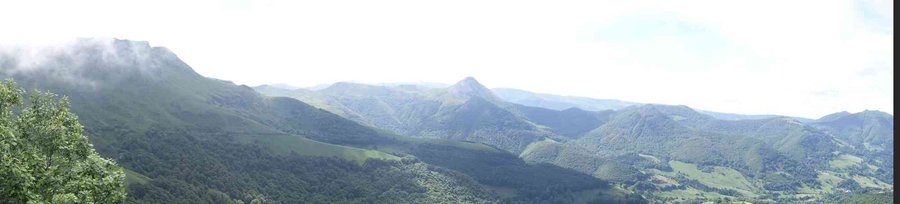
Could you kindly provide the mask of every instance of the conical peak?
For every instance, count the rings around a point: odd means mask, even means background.
[[[454,86],[466,86],[481,87],[483,88],[484,86],[479,83],[475,78],[471,77],[467,77],[462,80],[456,83]]]
[[[456,97],[468,98],[477,97],[490,101],[495,102],[501,101],[492,91],[481,84],[473,77],[467,77],[448,88],[448,92]]]
[[[458,95],[476,95],[483,96],[483,94],[487,94],[492,95],[489,89],[485,87],[472,77],[467,77],[450,87],[451,92]]]
[[[473,77],[469,76],[460,81],[463,82],[476,82],[477,84],[477,80]]]

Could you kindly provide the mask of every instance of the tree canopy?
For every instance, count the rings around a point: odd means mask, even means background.
[[[125,199],[125,176],[122,168],[118,167],[114,161],[100,157],[86,137],[76,115],[69,111],[68,99],[63,96],[60,100],[54,93],[35,91],[25,100],[24,93],[12,80],[0,84],[0,154],[0,203],[109,203]]]

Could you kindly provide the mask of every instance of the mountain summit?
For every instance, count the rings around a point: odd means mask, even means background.
[[[448,90],[449,93],[456,97],[466,98],[479,97],[488,101],[493,102],[503,101],[498,97],[489,89],[484,86],[480,83],[473,77],[466,77],[466,78],[449,87]]]

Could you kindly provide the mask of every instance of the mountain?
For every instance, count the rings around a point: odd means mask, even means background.
[[[530,145],[520,156],[527,161],[539,163],[549,163],[591,174],[603,179],[626,183],[644,191],[659,192],[648,196],[652,199],[684,198],[666,192],[702,191],[709,195],[688,198],[696,199],[703,197],[756,198],[776,198],[786,202],[792,193],[803,192],[821,195],[836,192],[840,180],[867,183],[867,188],[880,189],[888,188],[893,180],[893,174],[886,171],[894,168],[885,160],[894,156],[883,155],[879,157],[855,152],[834,135],[824,130],[788,117],[748,120],[724,120],[715,118],[685,106],[674,106],[649,104],[631,107],[616,111],[599,127],[574,140],[568,141],[547,140]]]
[[[713,111],[697,110],[697,111],[711,116],[718,119],[725,120],[755,120],[777,118],[782,118],[786,117],[804,123],[809,123],[815,121],[814,119],[805,118],[801,117],[795,117],[776,115],[769,114],[757,115],[750,115],[730,113],[715,112]]]
[[[457,98],[468,99],[475,98],[479,98],[488,101],[492,103],[499,103],[503,101],[487,88],[481,84],[475,79],[471,77],[468,77],[447,88],[447,92]]]
[[[359,123],[369,125],[363,118],[363,117],[357,114],[353,111],[339,104],[339,102],[333,100],[315,91],[302,88],[286,89],[281,87],[268,85],[263,85],[252,88],[255,90],[270,96],[294,98],[316,107],[341,116]]]
[[[251,194],[282,202],[317,201],[322,202],[363,201],[377,199],[371,192],[360,194],[361,190],[375,189],[372,185],[388,190],[396,188],[379,183],[374,172],[406,178],[407,185],[429,191],[438,190],[410,184],[412,178],[430,174],[424,167],[394,165],[387,161],[387,167],[367,167],[356,165],[369,159],[400,160],[395,156],[383,152],[317,142],[310,139],[346,144],[376,144],[389,139],[375,131],[292,99],[263,97],[248,87],[235,85],[229,82],[202,77],[165,48],[151,47],[145,42],[89,39],[78,41],[70,45],[26,52],[4,52],[0,57],[4,78],[10,78],[26,89],[48,90],[70,98],[73,111],[77,114],[98,151],[133,172],[129,177],[139,181],[128,185],[129,202],[170,203],[223,203],[237,199],[249,202]],[[421,195],[406,197],[385,197],[383,201],[428,201],[427,197]],[[304,183],[322,186],[330,182],[348,183],[324,188],[297,184]],[[468,182],[464,179],[445,175],[448,179]],[[44,59],[25,55],[39,53]],[[463,192],[445,191],[449,196]],[[485,200],[491,197],[481,196],[472,199]]]
[[[267,87],[256,87],[259,92],[275,96],[288,96],[314,104],[319,107],[372,126],[401,134],[419,137],[448,139],[477,142],[496,147],[515,153],[519,152],[532,142],[551,137],[553,133],[527,120],[520,112],[515,109],[516,105],[503,101],[473,78],[469,77],[445,88],[431,88],[413,85],[383,86],[361,84],[346,82],[340,82],[319,91],[296,90],[273,90]]]
[[[563,96],[549,94],[535,93],[517,89],[505,88],[496,88],[491,90],[499,97],[506,101],[527,106],[546,108],[556,110],[563,110],[571,108],[578,108],[584,110],[593,111],[616,110],[624,108],[633,105],[638,105],[639,103],[608,99],[596,99],[583,97]]]
[[[328,87],[332,85],[333,84],[320,84],[313,86],[305,88],[311,90],[316,91],[327,88]],[[284,88],[282,87],[277,87],[280,88]]]
[[[780,117],[781,116],[775,115],[745,115],[741,114],[727,113],[708,111],[699,110],[699,112],[709,115],[718,119],[727,120],[745,120],[764,119]]]
[[[724,198],[751,201],[796,201],[810,196],[819,197],[845,190],[873,190],[890,188],[893,177],[892,154],[859,151],[834,132],[841,128],[847,135],[867,125],[858,122],[880,120],[841,120],[850,125],[844,128],[832,122],[830,130],[824,123],[809,119],[774,115],[743,115],[696,110],[690,107],[652,104],[634,104],[614,110],[591,111],[572,106],[555,109],[543,102],[537,107],[513,103],[497,91],[489,91],[473,78],[467,78],[448,88],[430,88],[413,85],[390,87],[346,83],[316,92],[357,113],[375,126],[403,134],[422,135],[416,128],[425,128],[437,133],[437,138],[488,144],[516,154],[528,163],[556,165],[622,184],[652,200],[683,199],[705,201]],[[510,148],[500,141],[510,141],[511,136],[519,136],[522,130],[540,132],[541,136],[519,142],[524,148]],[[506,127],[490,138],[458,137],[460,132],[495,128]],[[532,97],[538,94],[521,91],[517,93]],[[858,183],[859,189],[845,183]],[[263,94],[278,94],[259,89]],[[544,101],[561,101],[550,97]],[[875,128],[883,125],[868,125]]]
[[[546,128],[553,133],[572,139],[577,138],[590,131],[598,127],[606,122],[614,112],[610,110],[602,111],[587,111],[576,108],[571,108],[560,111],[542,108],[526,106],[516,104],[513,109],[521,113],[528,120],[538,125]]]
[[[815,122],[828,122],[847,116],[852,114],[846,111],[840,111],[842,112],[838,112],[827,115],[815,120]]]
[[[630,106],[642,104],[640,103],[630,102],[611,99],[598,99],[583,97],[552,95],[554,94],[535,93],[517,89],[505,88],[496,88],[491,90],[499,97],[506,101],[527,106],[538,107],[556,110],[565,110],[571,108],[575,108],[590,111],[618,110]],[[762,119],[783,117],[778,115],[751,115],[728,113],[700,110],[697,111],[711,116],[718,119],[727,120],[741,120]],[[815,120],[799,117],[793,117],[802,122],[811,122]]]
[[[263,96],[249,87],[201,76],[166,48],[150,46],[148,42],[106,39],[82,39],[70,44],[43,48],[0,49],[0,77],[14,80],[25,89],[46,90],[68,97],[94,147],[105,157],[112,158],[127,170],[128,203],[243,203],[262,200],[278,203],[463,203],[534,202],[563,203],[586,198],[596,201],[641,202],[641,198],[615,188],[606,182],[578,172],[551,166],[528,164],[512,154],[483,145],[441,140],[409,138],[353,121],[292,98]],[[455,158],[461,155],[470,155],[474,160],[460,162]],[[477,158],[489,158],[504,165],[487,162],[477,162]],[[546,180],[526,179],[541,174]],[[552,189],[541,188],[548,185],[556,186]],[[548,184],[548,180],[561,182]]]
[[[832,133],[839,138],[856,146],[865,148],[866,147],[882,149],[892,149],[894,136],[894,128],[893,130],[894,119],[892,115],[879,111],[868,110],[857,113],[840,112],[828,115],[812,123]]]
[[[269,86],[273,86],[281,89],[297,89],[300,87],[293,86],[289,84],[285,84],[281,83],[282,84],[273,84]]]
[[[841,112],[828,115],[810,124],[819,128],[832,135],[844,144],[851,147],[843,150],[844,156],[832,163],[833,166],[845,171],[857,173],[863,170],[867,170],[872,171],[872,176],[888,183],[893,183],[894,137],[894,120],[893,115],[883,112],[871,110],[868,110],[856,113]]]
[[[415,86],[429,88],[446,88],[452,85],[448,84],[441,83],[425,82],[421,81],[419,82],[405,82],[385,83],[376,84],[378,85],[391,87],[404,86]]]

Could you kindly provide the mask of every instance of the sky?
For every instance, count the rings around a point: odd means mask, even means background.
[[[893,114],[893,0],[834,1],[830,0],[802,1],[665,1],[491,1],[487,0],[473,1],[373,1],[201,0],[197,1],[159,0],[151,1],[113,0],[58,1],[30,0],[26,1],[0,1],[0,44],[51,44],[83,37],[115,38],[148,41],[153,46],[166,46],[202,75],[252,86],[278,83],[304,87],[343,81],[370,83],[408,82],[434,82],[451,84],[468,76],[474,77],[488,87],[517,88],[536,92],[650,103],[686,105],[701,110],[748,114],[775,114],[813,118],[840,111],[880,110]]]

